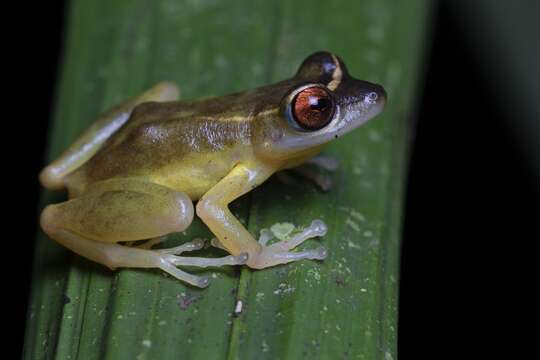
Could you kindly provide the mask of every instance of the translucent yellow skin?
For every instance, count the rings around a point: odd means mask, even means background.
[[[47,206],[41,214],[41,226],[49,236],[76,253],[112,268],[123,267],[158,267],[179,279],[200,287],[206,286],[209,280],[181,271],[177,265],[214,266],[244,264],[257,269],[302,259],[323,259],[327,254],[323,248],[300,252],[290,252],[294,247],[309,238],[323,235],[327,229],[322,222],[316,221],[291,241],[266,246],[267,238],[257,241],[228,210],[228,204],[259,185],[277,171],[299,165],[319,152],[324,143],[365,122],[382,110],[386,93],[380,86],[351,78],[341,60],[332,54],[320,52],[307,58],[294,78],[247,92],[217,98],[194,101],[178,101],[179,90],[173,83],[162,82],[138,97],[129,100],[104,114],[63,154],[39,173],[42,185],[53,190],[67,188],[71,200]],[[335,119],[324,129],[308,132],[297,129],[286,116],[287,105],[291,102],[295,90],[307,84],[325,87],[336,97]],[[156,240],[138,248],[117,244],[119,242],[161,238],[169,233],[183,231],[190,225],[194,215],[193,201],[197,200],[196,213],[217,237],[214,244],[233,254],[224,258],[210,259],[177,256],[182,252],[199,249],[202,245],[197,241],[173,249],[153,250],[149,248]]]

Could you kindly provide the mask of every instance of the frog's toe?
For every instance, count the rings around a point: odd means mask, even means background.
[[[246,263],[248,259],[247,253],[243,253],[237,256],[231,255],[219,258],[212,258],[190,257],[182,257],[174,255],[164,254],[163,259],[177,266],[184,266],[207,267],[218,267],[226,265],[242,265]]]
[[[318,248],[300,251],[284,251],[277,248],[268,247],[264,248],[258,256],[249,259],[247,264],[250,268],[261,269],[281,264],[284,264],[305,259],[318,260],[324,260],[327,256],[327,250],[322,246]]]
[[[203,277],[199,277],[198,281],[199,282],[195,285],[201,288],[206,288],[209,284],[209,278],[206,276],[201,276]]]
[[[324,174],[317,174],[313,176],[312,180],[315,184],[321,191],[326,192],[330,191],[333,187],[334,182],[333,181],[332,177]]]
[[[151,239],[150,239],[143,243],[139,245],[132,245],[136,242],[131,242],[126,245],[131,246],[132,246],[139,249],[144,249],[148,250],[152,249],[152,247],[164,241],[167,237],[165,236],[160,236],[162,237],[158,237]]]
[[[172,248],[156,250],[160,253],[163,254],[179,255],[183,253],[184,252],[194,251],[202,249],[204,246],[204,240],[199,238],[197,238],[189,242],[188,242],[178,246]]]
[[[175,278],[201,288],[205,288],[209,285],[209,281],[208,277],[204,276],[197,276],[178,269],[174,263],[162,257],[159,263],[158,267],[162,270],[173,276]],[[165,256],[175,256],[173,255],[162,255]]]
[[[326,174],[317,171],[307,165],[302,165],[298,167],[291,170],[301,176],[307,179],[317,186],[321,191],[326,192],[330,191],[333,186],[333,181],[332,177]]]
[[[260,231],[260,235],[258,241],[260,245],[265,246],[266,246],[267,242],[272,239],[274,238],[274,236],[271,230],[267,229],[263,229]]]
[[[325,247],[322,246],[314,250],[314,255],[313,259],[320,260],[324,260],[328,256],[328,252]]]
[[[212,238],[210,242],[211,246],[217,248],[227,251],[227,250],[219,240],[218,238]]]

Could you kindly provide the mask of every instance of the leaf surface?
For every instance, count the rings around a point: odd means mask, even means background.
[[[72,0],[69,7],[65,56],[50,144],[50,160],[60,154],[101,111],[165,79],[179,83],[183,98],[220,95],[260,86],[292,76],[303,59],[316,50],[328,50],[341,55],[354,77],[384,84],[390,100],[383,116],[329,145],[325,151],[339,159],[340,168],[333,176],[334,187],[329,193],[321,193],[305,180],[291,176],[281,180],[275,177],[232,205],[232,210],[242,218],[254,234],[277,223],[290,222],[302,228],[318,217],[327,223],[330,231],[323,239],[306,242],[305,249],[323,244],[330,252],[325,262],[304,261],[255,272],[245,267],[210,270],[211,284],[205,291],[190,287],[155,270],[122,270],[114,272],[73,255],[39,232],[24,354],[25,359],[191,359],[297,359],[301,358],[396,359],[396,347],[400,221],[408,132],[428,9],[422,0],[401,1],[379,0],[316,2],[303,0],[289,1],[138,0],[94,1]],[[196,237],[211,238],[211,233],[196,219],[186,234],[171,235],[164,246],[172,246]],[[44,192],[42,205],[63,200],[65,195]],[[204,250],[202,256],[219,254],[218,250]],[[243,311],[234,313],[240,300]]]

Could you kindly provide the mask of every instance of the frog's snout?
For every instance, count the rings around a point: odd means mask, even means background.
[[[387,95],[386,91],[383,86],[376,84],[371,84],[370,82],[370,86],[364,95],[364,102],[369,105],[375,105],[379,107],[383,107],[386,103],[387,99]]]
[[[373,83],[367,81],[350,78],[348,82],[344,83],[338,90],[342,95],[345,100],[345,103],[350,102],[351,99],[359,105],[360,109],[372,113],[377,113],[382,111],[387,101],[387,93],[383,86]]]
[[[373,84],[375,85],[375,92],[377,93],[380,103],[381,101],[383,106],[386,103],[387,99],[387,93],[383,86],[377,84]]]
[[[366,121],[378,115],[383,111],[387,101],[387,94],[385,89],[381,85],[370,83],[364,82],[364,89],[361,94],[360,99],[360,106],[364,109],[364,113],[366,117]]]

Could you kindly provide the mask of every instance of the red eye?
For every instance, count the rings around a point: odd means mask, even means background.
[[[303,128],[309,130],[317,130],[322,128],[328,124],[331,120],[334,112],[334,104],[333,99],[329,93],[324,89],[320,87],[310,87],[299,92],[292,101],[291,108],[293,116],[297,123]]]

